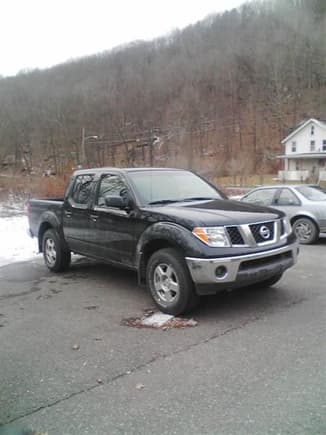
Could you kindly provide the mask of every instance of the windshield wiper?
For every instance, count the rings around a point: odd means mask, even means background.
[[[183,202],[200,201],[211,200],[220,199],[217,197],[188,197],[190,198],[174,199],[170,199],[158,200],[147,203],[150,205],[163,204],[175,203],[179,202]]]
[[[185,198],[178,201],[182,202],[181,201],[183,202],[190,201],[198,201],[211,200],[220,199],[217,197],[188,197],[190,198]]]
[[[165,204],[173,203],[178,202],[181,200],[173,199],[175,200],[167,199],[162,199],[164,200],[159,200],[153,201],[148,203],[148,205]]]

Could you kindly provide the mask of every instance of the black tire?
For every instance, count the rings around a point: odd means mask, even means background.
[[[71,252],[64,247],[59,235],[54,229],[49,229],[44,233],[42,241],[42,245],[43,255],[45,263],[49,270],[56,272],[60,272],[64,271],[69,267],[71,260]]]
[[[147,265],[146,275],[147,287],[156,305],[162,312],[173,315],[179,315],[190,311],[195,308],[199,301],[199,297],[195,292],[194,284],[190,276],[187,266],[183,257],[177,250],[170,248],[166,248],[155,252],[150,258]]]
[[[262,289],[270,287],[277,283],[282,277],[284,273],[280,273],[270,278],[260,282],[254,284],[250,286],[249,287],[249,288],[254,289]]]
[[[310,244],[315,243],[319,236],[319,231],[317,226],[311,219],[303,217],[296,220],[295,221],[292,226],[294,232],[299,241],[300,244]]]

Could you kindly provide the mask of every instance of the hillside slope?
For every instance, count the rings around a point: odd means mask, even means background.
[[[274,0],[266,2],[252,2],[239,9],[209,17],[203,21],[151,42],[138,42],[104,53],[66,63],[46,70],[23,73],[15,77],[0,79],[0,161],[5,158],[7,166],[13,164],[18,171],[42,173],[47,169],[57,173],[68,172],[79,163],[86,165],[137,165],[180,166],[193,168],[207,174],[260,173],[278,167],[273,157],[281,151],[280,140],[292,126],[306,117],[326,118],[326,9],[324,0]],[[82,133],[86,139],[81,147]]]

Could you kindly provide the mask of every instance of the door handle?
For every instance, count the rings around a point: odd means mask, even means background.
[[[64,213],[67,218],[70,218],[72,216],[72,212],[66,211]]]
[[[92,214],[90,216],[92,221],[96,222],[98,218],[98,215]]]

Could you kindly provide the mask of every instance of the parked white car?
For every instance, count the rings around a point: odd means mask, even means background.
[[[315,242],[319,237],[320,233],[326,233],[326,191],[317,186],[307,185],[299,184],[301,185],[280,185],[259,187],[252,190],[242,197],[241,201],[254,204],[269,206],[284,211],[289,218],[294,231],[300,243],[305,244],[310,244]]]

